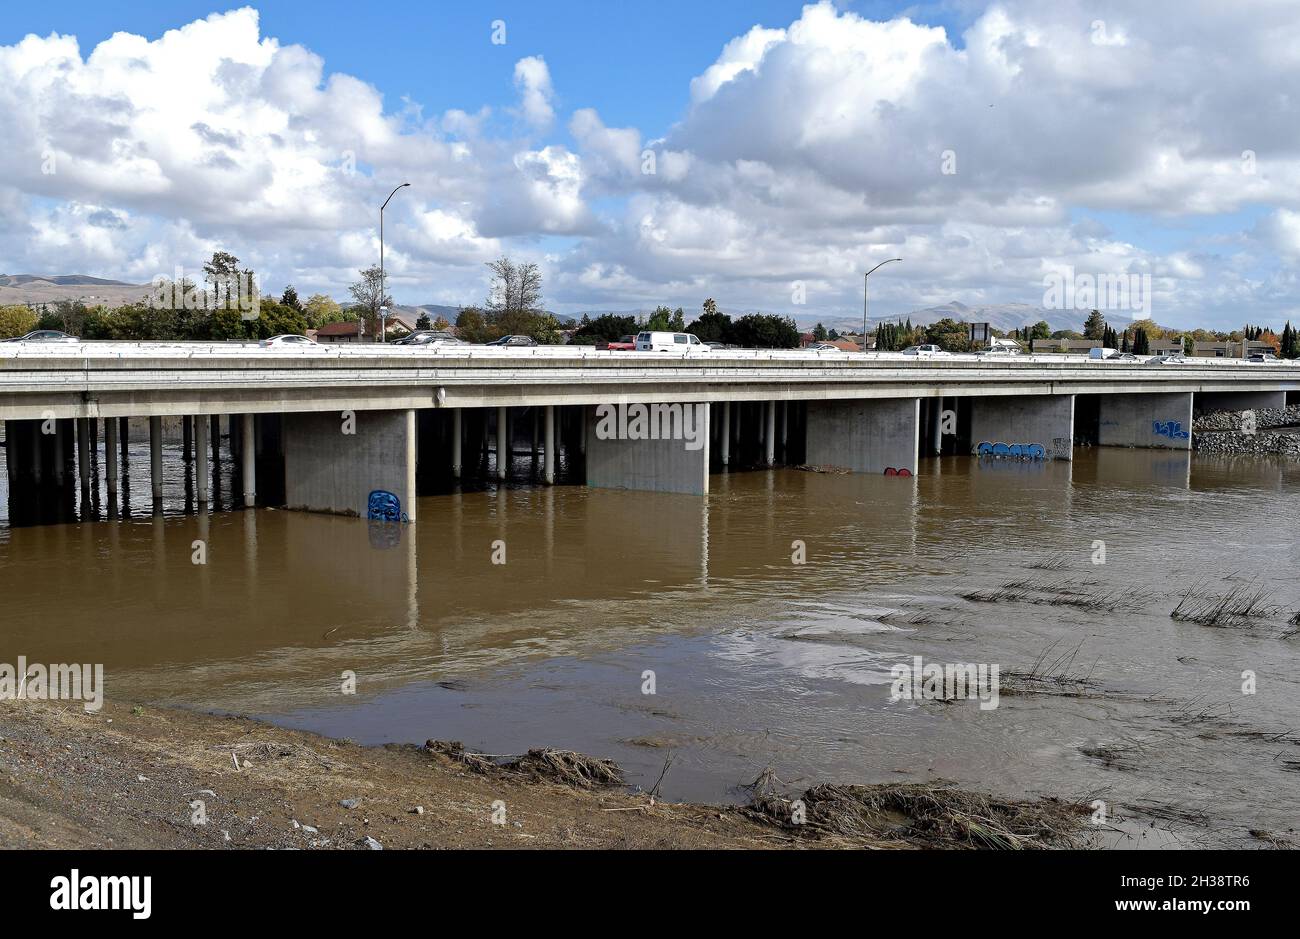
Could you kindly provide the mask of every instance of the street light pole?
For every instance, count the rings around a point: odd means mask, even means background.
[[[380,306],[381,311],[380,324],[380,342],[386,342],[386,318],[387,314],[386,299],[386,279],[384,271],[384,234],[383,213],[388,203],[399,189],[410,186],[410,182],[405,182],[394,189],[380,208],[380,262],[381,273]]]
[[[867,313],[867,278],[876,270],[885,264],[903,260],[900,258],[893,258],[881,262],[864,274],[863,328],[862,339],[862,344],[864,355],[866,351]]]

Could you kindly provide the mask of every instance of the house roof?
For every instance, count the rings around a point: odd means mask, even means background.
[[[354,321],[352,322],[339,322],[331,323],[321,326],[316,332],[317,336],[350,336],[359,334],[360,324]]]

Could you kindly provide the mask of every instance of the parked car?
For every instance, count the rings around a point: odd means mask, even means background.
[[[681,332],[666,332],[651,331],[638,333],[635,341],[637,351],[685,351],[689,352],[708,351],[707,347],[693,334]]]
[[[264,347],[313,347],[317,345],[314,341],[304,336],[293,334],[282,334],[259,341],[259,346]]]
[[[466,346],[468,343],[444,331],[426,330],[420,330],[394,341],[392,345],[413,345],[461,344]]]
[[[905,348],[902,352],[903,355],[920,357],[926,357],[947,356],[951,354],[943,350],[939,346],[932,344],[923,344]]]
[[[1154,356],[1147,360],[1147,364],[1170,365],[1192,364],[1187,357],[1181,354],[1165,354]]]
[[[540,344],[531,337],[524,335],[506,335],[487,343],[488,346],[509,347],[522,347],[537,346]]]
[[[1248,361],[1254,363],[1276,363],[1280,361],[1277,356],[1271,353],[1253,353],[1249,356]]]
[[[6,342],[41,342],[64,343],[77,343],[82,341],[78,338],[57,330],[36,330],[19,337],[9,338]]]
[[[1109,360],[1112,361],[1128,362],[1129,363],[1142,361],[1141,357],[1131,352],[1121,352],[1116,355],[1110,357]]]
[[[634,335],[626,335],[615,341],[610,341],[603,347],[610,351],[634,351],[636,347]]]
[[[1022,349],[1018,347],[1000,346],[995,346],[990,348],[982,350],[978,350],[976,354],[982,357],[998,357],[1017,356],[1022,354]]]

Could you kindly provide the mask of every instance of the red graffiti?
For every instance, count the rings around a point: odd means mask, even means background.
[[[883,475],[888,476],[911,477],[913,475],[911,470],[906,468],[902,468],[886,467],[883,474]]]

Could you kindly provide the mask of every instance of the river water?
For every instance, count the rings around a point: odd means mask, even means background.
[[[1079,449],[1072,465],[948,457],[924,460],[915,478],[818,474],[787,469],[714,475],[709,498],[523,485],[421,497],[418,524],[404,529],[353,519],[268,510],[189,515],[179,495],[165,515],[0,529],[0,662],[103,662],[109,698],[240,713],[369,744],[451,739],[497,755],[548,744],[616,759],[636,785],[652,786],[672,755],[660,789],[667,799],[727,800],[768,766],[795,791],[818,781],[863,783],[945,779],[988,792],[1098,798],[1124,820],[1106,841],[1113,846],[1256,845],[1251,829],[1283,834],[1300,828],[1300,628],[1287,623],[1300,609],[1300,464],[1135,450]],[[998,665],[1004,690],[995,709],[970,701],[891,701],[891,665],[922,661]],[[1187,591],[1218,597],[1258,592],[1257,615],[1213,626],[1170,618]],[[170,490],[184,467],[169,448]],[[345,672],[356,674],[356,694],[343,694]],[[1243,693],[1243,672],[1254,673],[1254,694]]]

